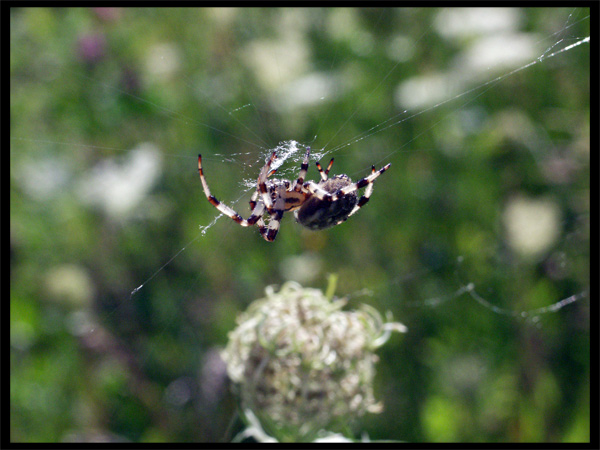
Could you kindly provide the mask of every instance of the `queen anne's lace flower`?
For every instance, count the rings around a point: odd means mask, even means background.
[[[237,319],[238,327],[229,334],[229,342],[222,356],[227,363],[229,377],[236,385],[245,411],[250,410],[260,421],[264,429],[280,440],[302,440],[313,439],[319,430],[337,428],[368,412],[380,412],[383,406],[376,402],[373,393],[374,365],[378,358],[374,353],[375,349],[384,343],[392,330],[405,331],[405,327],[398,323],[384,323],[379,313],[371,307],[363,306],[361,310],[347,312],[341,310],[345,302],[341,300],[330,301],[320,290],[305,288],[296,283],[288,282],[276,293],[272,287],[266,288],[266,298],[257,300]]]

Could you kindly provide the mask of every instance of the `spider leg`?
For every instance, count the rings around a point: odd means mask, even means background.
[[[349,186],[347,186],[341,189],[338,194],[335,194],[333,200],[337,200],[338,197],[355,191],[361,188],[371,184],[383,173],[391,166],[391,162],[386,165],[378,170],[374,170],[374,165],[372,168],[372,173],[368,176]],[[367,199],[363,203],[363,205],[367,202],[369,197],[365,195]],[[370,195],[370,191],[368,194]]]
[[[261,171],[257,180],[257,186],[261,196],[262,196],[262,202],[269,213],[272,213],[273,207],[272,201],[267,188],[266,183],[266,179],[273,173],[270,169],[272,163],[276,158],[276,151],[274,151],[269,159]]]
[[[366,189],[364,195],[361,196],[358,202],[348,216],[349,217],[356,213],[358,210],[368,202],[373,190],[374,183],[372,182],[368,184]],[[376,174],[375,166],[372,166],[372,174]]]
[[[259,191],[255,190],[249,202],[251,212],[252,211],[253,211],[256,205],[257,200],[259,196]],[[272,169],[267,173],[266,177],[268,178],[274,174],[275,172],[276,174],[277,169]]]
[[[264,212],[264,203],[260,202],[252,209],[251,215],[246,220],[246,224],[247,222],[248,226],[255,224],[259,219],[261,219]]]
[[[372,173],[368,176],[351,185],[341,189],[337,193],[331,194],[323,189],[312,181],[304,183],[303,187],[309,192],[321,200],[336,201],[342,196],[355,191],[366,186],[368,187],[366,193],[360,199],[357,206],[362,207],[368,200],[372,192],[372,185],[375,179],[389,168],[392,165],[388,163],[387,165],[376,171],[372,166]],[[353,210],[352,214],[357,211]]]
[[[267,226],[265,224],[263,217],[260,217],[256,223],[256,227],[257,226],[262,237],[266,239],[266,237],[265,237],[268,230]]]
[[[274,214],[272,214],[269,221],[268,230],[265,236],[264,236],[267,241],[273,241],[275,238],[279,230],[280,224],[283,214],[283,210],[276,210]]]
[[[209,202],[223,214],[229,217],[240,225],[246,227],[254,225],[261,217],[264,211],[265,205],[261,202],[254,201],[254,206],[251,214],[248,219],[244,219],[235,211],[233,209],[217,200],[211,193],[203,173],[201,155],[198,155],[198,166],[199,174],[203,187],[204,192]]]
[[[364,180],[371,180],[367,182],[367,187],[365,191],[364,195],[362,195],[353,209],[344,220],[339,221],[337,224],[341,224],[345,220],[354,214],[369,201],[371,195],[373,191],[374,181],[379,175],[389,168],[390,164],[388,164],[378,171],[375,170],[375,166],[372,166],[372,170],[371,175],[368,176],[351,186],[350,187],[358,186]],[[344,192],[344,189],[340,190]],[[348,192],[352,192],[351,190]]]
[[[264,180],[273,173],[276,169],[272,170],[271,172],[270,168],[273,162],[276,158],[276,151],[274,151],[269,158],[266,163],[261,170],[260,175],[259,173],[258,181],[260,182],[261,179]]]
[[[280,222],[284,212],[280,210],[274,210],[270,217],[268,226],[266,226],[263,218],[262,217],[257,221],[256,225],[258,226],[260,234],[265,240],[270,242],[274,240],[279,230]]]
[[[301,168],[297,179],[293,186],[293,191],[300,192],[305,179],[308,168],[310,149],[310,147],[307,147],[304,159],[301,165]]]
[[[249,202],[250,210],[253,211],[256,206],[258,198],[259,192],[256,190],[255,190]]]
[[[337,196],[331,194],[323,189],[316,183],[312,181],[307,181],[303,186],[307,191],[321,200],[333,201],[337,200]]]
[[[329,163],[325,171],[323,171],[322,166],[321,168],[320,162],[316,162],[316,165],[321,177],[322,181],[326,181],[328,178],[328,174],[331,168],[334,161],[334,158],[332,158]]]

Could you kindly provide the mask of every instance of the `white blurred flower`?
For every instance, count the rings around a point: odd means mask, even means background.
[[[439,72],[409,78],[397,86],[394,97],[396,103],[399,108],[411,110],[434,105],[454,96],[462,90],[462,82],[458,79],[450,72],[445,73]]]
[[[447,101],[464,92],[471,83],[483,80],[489,80],[492,74],[503,76],[521,65],[534,60],[544,50],[538,45],[539,37],[531,33],[521,33],[517,31],[521,25],[522,15],[518,9],[508,8],[456,8],[441,10],[435,21],[435,26],[440,35],[449,40],[459,41],[464,47],[448,65],[449,70],[423,74],[408,79],[399,84],[395,93],[395,101],[399,108],[406,109],[427,108]]]
[[[471,80],[487,79],[494,73],[502,75],[507,71],[533,60],[538,56],[540,50],[537,45],[538,37],[530,33],[512,33],[508,34],[496,35],[483,37],[477,40],[455,59],[454,65],[457,73]]]
[[[254,41],[247,46],[245,50],[244,55],[247,65],[253,70],[257,80],[267,92],[278,92],[281,85],[288,83],[297,78],[298,74],[302,73],[306,70],[308,54],[305,42],[299,39],[284,41]]]
[[[83,308],[88,307],[93,297],[95,289],[91,277],[85,268],[81,266],[73,264],[64,264],[49,268],[44,277],[46,294],[49,299],[58,303],[75,308]]]
[[[157,147],[151,143],[144,143],[129,152],[124,163],[119,164],[113,160],[106,160],[99,163],[86,178],[81,181],[79,192],[80,197],[84,203],[101,207],[110,216],[114,218],[125,216],[142,201],[156,181],[160,173],[161,156]]]
[[[435,20],[434,24],[437,31],[446,38],[466,38],[478,35],[487,35],[494,33],[513,31],[519,26],[522,21],[522,15],[517,8],[486,8],[445,8],[440,11]]]
[[[280,264],[280,272],[285,280],[294,280],[300,283],[305,283],[313,281],[317,275],[321,274],[322,264],[322,260],[318,254],[309,252],[307,252],[300,255],[294,255],[286,257]]]
[[[67,186],[72,173],[69,166],[56,157],[49,156],[29,159],[23,164],[16,166],[14,178],[27,193],[32,198],[39,201],[45,201],[62,193]]]
[[[320,72],[322,73],[314,72],[291,81],[282,85],[277,96],[274,100],[274,106],[281,111],[291,111],[299,107],[312,105],[321,102],[325,100],[330,101],[341,94],[341,82],[338,77],[330,73]]]
[[[524,256],[530,256],[534,257],[548,250],[558,237],[560,233],[560,209],[557,203],[549,199],[535,199],[518,196],[510,199],[503,213],[503,219],[509,244],[516,252]]]
[[[146,69],[147,73],[158,78],[168,78],[178,71],[181,65],[181,53],[179,49],[175,44],[167,43],[160,43],[150,48],[146,59]]]

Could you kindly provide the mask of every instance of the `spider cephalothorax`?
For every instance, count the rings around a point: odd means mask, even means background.
[[[310,148],[307,148],[298,177],[294,182],[270,178],[277,170],[270,168],[277,155],[274,151],[258,176],[257,187],[250,200],[251,215],[245,220],[231,208],[218,201],[211,193],[203,173],[201,155],[197,158],[200,177],[206,197],[213,206],[242,226],[256,225],[265,240],[273,241],[276,237],[283,214],[288,211],[294,211],[296,219],[301,225],[314,230],[325,229],[342,223],[355,213],[368,202],[373,190],[373,181],[390,167],[389,163],[377,171],[373,165],[371,174],[355,183],[346,175],[342,174],[329,178],[328,174],[333,163],[333,157],[324,172],[319,162],[315,163],[322,179],[317,183],[310,181],[304,181],[308,168]],[[366,191],[359,199],[355,191],[366,186]],[[265,211],[269,216],[268,226],[263,218]]]

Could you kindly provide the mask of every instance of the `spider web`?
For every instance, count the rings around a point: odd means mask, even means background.
[[[307,178],[315,179],[314,161],[326,162],[332,157],[337,158],[332,173],[347,173],[355,181],[369,173],[371,164],[377,167],[391,161],[392,169],[377,182],[383,184],[393,171],[404,163],[406,155],[454,149],[435,149],[431,143],[421,144],[430,132],[443,127],[447,121],[460,114],[474,114],[470,107],[520,74],[553,64],[560,65],[561,59],[589,45],[589,36],[576,36],[571,33],[573,26],[591,19],[579,9],[573,9],[553,35],[540,37],[536,43],[543,49],[532,57],[490,70],[472,69],[468,76],[456,68],[441,75],[446,82],[439,97],[429,96],[408,105],[399,104],[400,113],[389,112],[385,118],[357,129],[354,120],[370,109],[372,101],[380,93],[383,83],[403,68],[399,62],[380,75],[378,84],[360,92],[350,110],[339,113],[326,106],[319,107],[319,100],[346,94],[328,81],[318,77],[311,85],[324,89],[310,105],[321,121],[333,114],[341,116],[339,126],[327,135],[318,124],[311,127],[312,135],[304,140],[281,140],[280,136],[264,136],[259,125],[248,117],[263,118],[268,112],[247,87],[249,100],[232,106],[225,100],[203,91],[211,108],[224,116],[223,124],[216,127],[203,119],[197,119],[162,101],[122,91],[123,95],[134,98],[156,114],[180,121],[191,129],[205,130],[240,145],[241,150],[229,151],[202,149],[208,182],[218,199],[248,217],[247,200],[254,189],[258,172],[274,149],[279,156],[273,165],[279,178],[295,179],[307,146],[311,148],[311,164]],[[442,258],[430,254],[432,262],[411,270],[392,267],[393,276],[380,282],[360,279],[346,287],[340,286],[340,293],[351,300],[369,302],[383,294],[390,294],[399,305],[383,304],[398,314],[427,309],[443,315],[445,311],[480,311],[541,327],[544,319],[589,297],[589,278],[569,287],[570,296],[561,297],[546,296],[543,304],[514,304],[510,297],[516,293],[499,290],[482,272],[481,261],[475,261],[459,253]],[[587,258],[581,255],[589,245],[589,215],[559,219],[561,232],[549,257],[535,251],[530,261],[516,262],[507,249],[498,244],[485,244],[480,251],[487,257],[485,272],[505,275],[510,280],[521,269],[551,267],[557,281]],[[128,299],[113,307],[107,319],[115,318],[152,283],[162,283],[173,264],[184,264],[188,251],[201,239],[216,239],[222,232],[238,226],[211,209],[214,214],[200,224],[197,232],[166,260],[159,263],[155,271],[141,275]],[[196,149],[166,153],[165,159],[179,166],[181,178],[189,176],[200,207],[210,209],[201,192],[194,165]],[[29,138],[22,135],[11,137],[13,143],[49,144],[112,153],[125,153],[127,149],[111,145],[77,144],[76,139],[66,138],[61,141]],[[318,267],[320,261],[312,255],[289,256],[282,265],[292,269],[281,274],[282,279],[301,275],[302,267]],[[534,158],[547,154],[556,146],[549,137],[546,141],[538,136],[532,144]],[[392,144],[380,145],[400,127],[414,127],[414,134]],[[441,111],[440,119],[426,128],[419,128],[419,118]],[[88,83],[111,90],[119,90],[112,81],[88,77]],[[470,148],[457,155],[459,164],[467,164],[479,149]],[[414,50],[424,36],[432,32],[436,24],[432,23],[422,34],[411,41],[407,51]],[[217,176],[223,169],[235,167],[239,176],[224,180]],[[376,184],[371,202],[385,201],[380,185]],[[437,280],[439,272],[452,272],[453,278],[450,284]],[[283,219],[282,232],[299,232]],[[363,37],[351,34],[349,41],[360,47]],[[246,230],[249,239],[261,240],[257,232]],[[190,77],[186,82],[190,89],[198,89]],[[187,292],[199,290],[199,280]],[[142,148],[145,155],[152,154],[152,149]],[[510,42],[508,36],[503,36],[504,47]],[[225,189],[234,185],[233,195]],[[230,124],[240,125],[231,132]],[[408,85],[413,87],[418,94],[418,84]],[[311,284],[321,281],[313,276]],[[62,73],[69,72],[70,68],[61,68]],[[169,323],[163,327],[167,335]],[[408,197],[415,193],[402,192]],[[399,87],[398,96],[404,98]],[[486,59],[480,54],[478,61]]]
[[[478,81],[477,76],[465,73],[455,68],[442,75],[449,82],[440,100],[426,99],[355,134],[348,132],[350,121],[365,108],[366,103],[377,94],[383,82],[399,70],[400,61],[382,75],[378,84],[369,91],[357,97],[354,109],[347,113],[341,124],[333,135],[326,137],[319,136],[320,126],[316,130],[313,142],[283,141],[271,148],[258,133],[238,118],[238,114],[250,111],[260,116],[263,112],[258,109],[254,101],[229,109],[203,91],[213,107],[224,112],[230,121],[240,124],[250,137],[231,133],[190,117],[158,103],[117,88],[112,84],[78,73],[77,76],[88,78],[90,82],[119,92],[192,127],[207,128],[219,135],[229,137],[238,142],[253,147],[254,151],[221,153],[215,152],[207,154],[209,163],[234,164],[242,168],[243,173],[238,182],[239,194],[233,198],[219,198],[241,212],[249,195],[255,188],[256,174],[273,151],[277,150],[277,158],[273,164],[280,178],[294,179],[307,147],[311,147],[311,161],[326,159],[339,154],[344,156],[369,152],[359,145],[373,140],[384,134],[414,121],[420,117],[442,109],[446,111],[439,120],[427,129],[418,130],[411,138],[406,139],[383,155],[379,152],[369,163],[379,166],[389,161],[402,163],[401,154],[428,151],[432,149],[410,148],[422,137],[458,111],[463,111],[505,81],[537,66],[552,63],[563,55],[589,43],[589,36],[574,36],[570,34],[571,28],[583,21],[589,20],[589,16],[582,15],[580,9],[572,9],[563,25],[552,35],[538,38],[537,46],[542,45],[545,50],[514,68],[507,68],[496,61],[498,75],[492,75],[494,70],[478,70],[485,81]],[[587,288],[564,299],[558,299],[552,304],[529,311],[509,311],[496,306],[478,292],[478,284],[471,281],[469,275],[463,275],[455,291],[449,295],[422,300],[422,305],[436,305],[447,299],[466,295],[482,306],[494,312],[514,316],[526,316],[553,312],[588,295]],[[207,223],[200,225],[198,234],[162,264],[139,285],[130,292],[134,296],[174,261],[195,242],[206,235],[220,221],[221,215],[217,214]],[[87,148],[100,151],[124,151],[124,149],[107,146],[51,141],[21,137],[10,137],[14,141]],[[367,165],[348,174],[356,179],[369,173]],[[434,23],[410,45],[416,47],[420,40],[434,29]],[[462,256],[457,255],[453,264],[457,271],[462,267]],[[324,89],[332,99],[338,94],[335,89]],[[371,290],[358,289],[351,297]],[[509,37],[502,37],[501,41],[506,48]],[[320,115],[333,113],[322,107]],[[407,275],[400,275],[392,284],[402,279],[406,280]],[[189,88],[194,90],[193,80],[188,79]],[[184,158],[176,154],[166,154],[172,158]],[[466,80],[450,85],[462,76]],[[447,16],[440,15],[439,21],[448,20]],[[64,72],[69,72],[69,68],[60,68]],[[320,86],[318,82],[310,86]],[[36,178],[37,183],[43,181]]]
[[[240,195],[234,199],[222,200],[243,212],[245,200],[256,187],[256,174],[274,150],[278,156],[271,167],[277,169],[279,178],[294,179],[307,147],[311,147],[311,162],[327,159],[348,148],[356,147],[358,143],[377,137],[378,134],[399,126],[441,108],[450,110],[433,127],[460,110],[464,109],[504,81],[538,65],[547,63],[563,54],[589,42],[589,36],[575,37],[569,35],[570,28],[590,17],[577,17],[578,11],[574,9],[568,16],[562,28],[552,35],[540,39],[536,44],[551,42],[537,57],[513,69],[499,69],[502,73],[472,87],[462,83],[456,88],[459,92],[425,107],[406,109],[367,129],[336,144],[349,122],[363,107],[364,102],[374,95],[384,80],[398,69],[398,64],[392,67],[377,86],[357,101],[356,108],[329,139],[323,147],[315,146],[293,140],[283,141],[271,148],[251,130],[242,124],[261,144],[254,144],[259,151],[246,153],[211,154],[211,158],[225,164],[239,161],[240,156],[250,157],[252,162],[246,164],[243,171],[248,174],[239,181]],[[471,299],[476,304],[494,313],[526,320],[539,325],[540,315],[556,312],[572,303],[588,297],[589,288],[542,307],[522,310],[503,308],[494,304],[494,300],[486,299],[478,290],[478,283],[473,282],[463,268],[464,256],[458,256],[451,264],[457,274],[457,289],[449,294],[405,303],[410,307],[427,307],[438,306],[450,300],[461,298]],[[218,213],[208,224],[200,225],[200,233],[131,293],[133,296],[193,243],[212,229],[223,216]],[[414,136],[374,162],[380,164],[394,159],[399,153],[419,151],[408,148],[430,129],[418,131]],[[365,288],[349,293],[348,298],[374,295],[377,289]],[[384,288],[419,278],[415,275],[400,275]],[[215,103],[236,121],[235,114],[253,106],[249,103],[229,111],[221,105]],[[457,75],[449,73],[444,76],[452,79]],[[568,249],[560,253],[564,259]],[[359,177],[360,170],[352,174]]]

